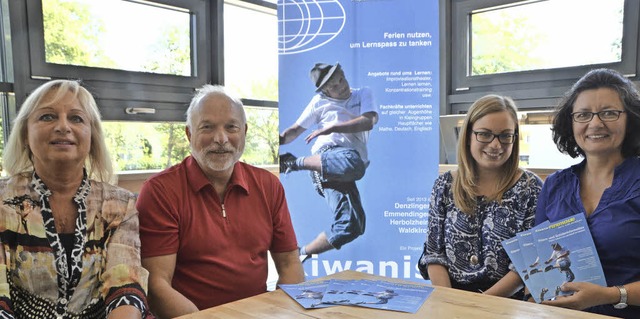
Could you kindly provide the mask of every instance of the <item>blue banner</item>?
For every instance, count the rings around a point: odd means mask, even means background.
[[[303,263],[308,278],[320,277],[348,269],[385,276],[413,280],[422,280],[416,266],[426,237],[428,200],[433,182],[438,174],[439,144],[439,61],[438,0],[280,0],[278,4],[279,36],[279,104],[281,133],[299,119],[316,94],[317,86],[326,74],[316,73],[312,81],[310,71],[318,62],[334,66],[339,63],[346,79],[354,90],[365,88],[370,89],[379,119],[367,136],[366,149],[370,163],[363,177],[356,182],[366,219],[364,233],[341,247],[314,256]],[[299,244],[304,245],[312,241],[323,231],[329,235],[335,218],[332,208],[316,191],[309,171],[293,171],[281,175]],[[319,127],[307,127],[306,131],[291,142],[281,146],[280,154],[290,153],[297,157],[312,155],[312,147],[318,138],[306,143],[304,138]]]

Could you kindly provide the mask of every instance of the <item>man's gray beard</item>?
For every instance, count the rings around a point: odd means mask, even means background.
[[[238,162],[243,153],[244,149],[239,152],[239,155],[236,159],[235,157],[230,160],[225,162],[224,164],[219,164],[221,163],[209,159],[206,155],[202,157],[199,156],[206,154],[206,152],[195,152],[191,147],[191,153],[198,163],[205,168],[212,171],[223,171],[228,169],[234,166],[236,162]],[[199,154],[196,157],[195,154]]]

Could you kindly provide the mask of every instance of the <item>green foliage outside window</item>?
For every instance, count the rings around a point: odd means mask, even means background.
[[[549,69],[616,62],[621,61],[624,8],[624,0],[552,0],[548,1],[533,1],[515,2],[509,5],[489,8],[471,14],[470,75],[474,76],[479,75]]]
[[[104,55],[100,43],[100,35],[104,33],[105,25],[101,20],[92,18],[88,5],[80,2],[59,0],[46,0],[42,2],[43,8],[43,22],[45,42],[45,60],[49,63],[65,64],[85,66],[98,65],[105,67],[114,66],[114,62]]]
[[[492,74],[535,69],[540,68],[545,61],[529,54],[545,40],[542,34],[536,30],[534,25],[527,23],[527,16],[508,16],[507,13],[502,12],[497,14],[500,18],[479,14],[473,16],[472,39],[472,75]]]

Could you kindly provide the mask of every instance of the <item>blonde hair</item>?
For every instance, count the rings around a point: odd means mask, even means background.
[[[47,100],[47,104],[54,104],[65,98],[68,93],[72,94],[79,102],[89,116],[91,128],[91,142],[89,155],[85,161],[88,177],[103,182],[109,182],[113,174],[112,162],[104,140],[104,135],[101,123],[101,117],[96,103],[92,95],[76,81],[66,80],[52,80],[41,85],[32,92],[23,103],[14,121],[3,157],[3,161],[6,169],[10,176],[34,170],[31,160],[31,151],[26,143],[27,137],[28,119],[31,114],[42,106],[43,100],[49,93],[54,92],[51,98]]]
[[[515,123],[515,133],[517,134],[519,130],[517,114],[517,109],[514,102],[511,98],[498,95],[491,94],[482,97],[474,102],[471,106],[466,116],[459,135],[460,136],[457,147],[457,154],[458,168],[454,178],[452,187],[454,200],[455,205],[463,212],[467,214],[473,214],[476,208],[476,199],[478,195],[476,188],[476,184],[478,173],[477,164],[471,153],[469,145],[472,133],[472,125],[481,118],[489,114],[500,112],[509,112]],[[498,192],[487,200],[496,200],[500,202],[505,191],[509,189],[513,180],[518,172],[519,158],[519,141],[517,137],[513,144],[511,155],[504,165],[503,173],[498,182]]]

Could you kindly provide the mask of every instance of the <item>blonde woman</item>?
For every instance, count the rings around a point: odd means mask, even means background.
[[[518,232],[531,228],[534,222],[537,197],[542,185],[541,179],[534,174],[519,168],[518,122],[515,103],[509,98],[497,95],[488,95],[479,99],[470,107],[461,129],[458,145],[458,170],[445,172],[435,180],[430,200],[429,217],[429,229],[419,265],[423,278],[431,280],[433,285],[450,287],[501,296],[513,296],[521,290],[523,285],[517,273],[510,270],[510,261],[500,242],[512,237]]]
[[[15,120],[4,155],[4,164],[10,176],[0,182],[0,318],[140,318],[149,315],[146,298],[147,272],[141,265],[137,214],[134,194],[107,183],[112,175],[111,161],[105,145],[98,109],[92,95],[76,81],[54,80],[41,85],[25,100]]]

